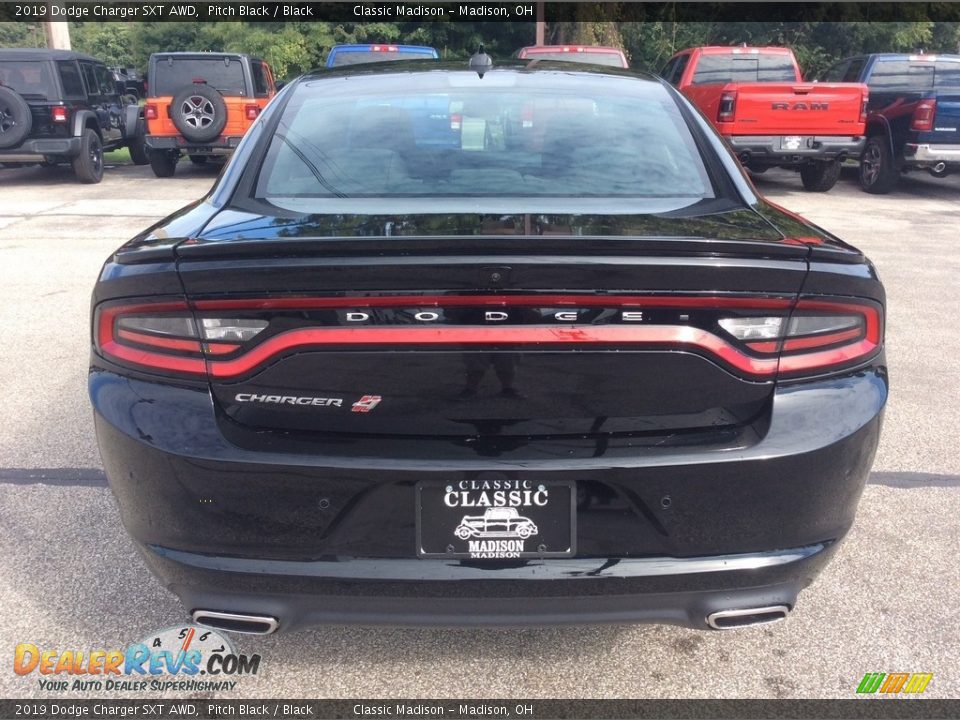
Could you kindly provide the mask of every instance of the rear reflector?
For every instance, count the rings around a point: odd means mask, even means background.
[[[481,348],[494,350],[529,346],[530,352],[547,348],[632,350],[636,349],[679,350],[699,354],[748,379],[768,380],[780,375],[811,375],[860,364],[880,350],[882,339],[881,307],[869,301],[825,298],[793,300],[784,297],[596,295],[543,295],[420,295],[357,297],[299,297],[199,300],[191,308],[184,302],[100,306],[95,319],[95,347],[106,358],[148,370],[225,379],[243,377],[285,356],[301,352],[396,348],[462,351]]]

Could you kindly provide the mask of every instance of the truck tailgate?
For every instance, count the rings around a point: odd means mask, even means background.
[[[735,108],[733,122],[718,122],[717,125],[723,135],[839,135],[855,136],[864,134],[865,124],[861,118],[868,92],[866,85],[851,83],[731,83],[724,87],[723,93],[735,93]]]

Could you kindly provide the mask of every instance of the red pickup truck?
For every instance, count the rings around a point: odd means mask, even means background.
[[[868,90],[866,85],[858,83],[805,83],[791,49],[778,47],[699,47],[685,50],[672,57],[660,74],[676,87],[711,120],[745,166],[755,172],[762,172],[770,167],[793,167],[799,169],[804,188],[811,191],[827,191],[837,182],[843,159],[859,157],[865,144],[865,127]]]

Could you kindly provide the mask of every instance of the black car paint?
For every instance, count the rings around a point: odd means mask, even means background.
[[[458,433],[373,434],[248,425],[231,418],[206,379],[166,378],[118,365],[93,352],[89,384],[103,460],[125,524],[149,564],[190,609],[203,608],[275,615],[286,630],[320,622],[475,624],[605,621],[660,621],[704,628],[707,613],[727,608],[796,603],[797,593],[813,580],[849,528],[877,446],[888,385],[883,353],[859,367],[818,377],[770,383],[753,411],[716,427],[622,432],[510,433],[489,425]],[[429,204],[402,216],[331,217],[257,212],[247,202],[232,200],[243,167],[254,159],[282,100],[268,107],[208,196],[136,237],[105,263],[92,302],[233,295],[294,294],[563,291],[583,293],[710,290],[862,297],[884,304],[884,291],[869,260],[836,237],[760,198],[707,122],[668,87],[701,135],[699,140],[733,186],[738,207],[659,215],[432,213]],[[416,482],[481,478],[570,480],[578,484],[577,557],[490,563],[415,558],[413,499]],[[571,229],[569,235],[539,234],[558,227]]]

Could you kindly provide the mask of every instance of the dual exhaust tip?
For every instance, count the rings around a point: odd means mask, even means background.
[[[243,634],[266,635],[275,633],[279,627],[279,620],[273,616],[197,609],[191,613],[192,621],[198,625],[214,629]],[[786,605],[774,605],[761,607],[724,610],[709,614],[706,619],[708,626],[716,630],[729,630],[758,625],[774,623],[786,619],[790,611],[790,607]]]
[[[786,605],[774,605],[761,607],[725,610],[712,613],[707,616],[706,621],[710,628],[717,630],[729,630],[758,625],[774,623],[786,619],[790,611],[790,607]]]
[[[194,623],[201,626],[214,629],[243,634],[266,635],[275,633],[279,627],[279,620],[273,616],[239,613],[232,613],[217,611],[196,609],[190,614]]]

